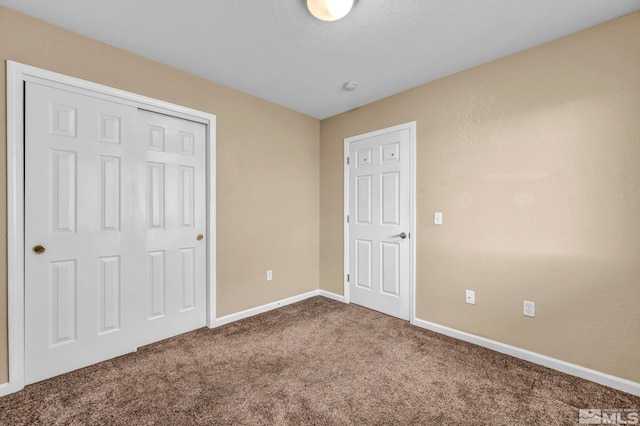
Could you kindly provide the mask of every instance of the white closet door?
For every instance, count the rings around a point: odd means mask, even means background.
[[[151,342],[204,326],[206,321],[206,239],[197,240],[199,234],[206,235],[205,125],[141,111],[134,107],[33,83],[27,83],[25,119],[25,382],[31,383],[120,355]]]
[[[206,321],[206,214],[206,156],[205,137],[206,127],[202,124],[141,110],[139,116],[144,163],[140,163],[144,170],[144,187],[138,186],[138,210],[144,212],[139,228],[146,233],[144,254],[146,258],[140,262],[145,265],[143,281],[146,287],[143,335],[147,342],[164,339],[205,325]]]
[[[120,105],[28,82],[26,86],[25,142],[25,381],[30,383],[126,353],[136,346],[134,339],[135,320],[130,311],[123,309],[123,301],[135,298],[135,270],[138,266],[132,260],[136,235],[132,220],[131,195],[125,191],[126,183],[134,179],[134,166],[131,149],[135,134],[136,108]]]

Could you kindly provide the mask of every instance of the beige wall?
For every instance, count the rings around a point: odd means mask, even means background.
[[[0,188],[4,193],[0,200],[0,240],[6,241],[6,127],[5,60],[9,59],[212,113],[217,115],[217,251],[218,317],[309,291],[318,289],[319,227],[319,121],[228,88],[61,29],[7,9],[0,7],[0,96]],[[7,381],[6,243],[0,246],[0,384]],[[274,280],[267,285],[265,278],[266,269],[274,269]]]
[[[562,39],[408,91],[321,122],[320,288],[342,295],[343,245],[343,138],[410,121],[417,121],[417,317],[634,381],[640,382],[640,155],[640,13],[635,13]],[[536,319],[522,316],[522,300],[536,301]],[[464,304],[464,289],[476,290],[476,305]],[[445,225],[433,226],[433,212],[443,211]]]

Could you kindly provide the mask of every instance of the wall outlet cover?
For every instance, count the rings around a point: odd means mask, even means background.
[[[535,317],[535,302],[525,300],[523,303],[523,315],[526,316],[531,317]]]
[[[475,291],[471,290],[466,290],[466,294],[465,299],[466,303],[471,304],[475,304]]]

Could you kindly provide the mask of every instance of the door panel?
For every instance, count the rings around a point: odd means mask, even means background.
[[[400,264],[400,254],[401,248],[399,243],[381,242],[381,293],[397,297],[399,296],[400,280],[400,272],[399,268]]]
[[[125,171],[132,165],[128,148],[133,140],[136,109],[32,83],[26,83],[25,129],[25,381],[30,383],[129,352],[135,345],[132,339],[133,318],[121,309],[122,299],[131,299],[135,265],[128,261],[128,254],[134,242],[131,235],[132,225],[119,220],[131,214],[121,210],[129,200],[120,192],[122,180],[133,177]],[[35,254],[30,249],[37,245],[45,246],[44,254]],[[113,124],[107,129],[106,116],[119,123],[117,132]]]
[[[146,194],[141,199],[146,199],[146,206],[141,206],[148,214],[145,247],[148,257],[147,275],[144,280],[149,289],[149,313],[143,326],[145,339],[150,342],[170,337],[206,325],[206,239],[197,240],[198,235],[206,235],[206,189],[205,182],[206,168],[205,126],[201,124],[140,110],[139,115],[142,131],[141,136],[147,138],[145,158],[148,171],[147,176]]]
[[[410,243],[408,238],[403,239],[398,236],[404,231],[408,236],[410,229],[410,130],[404,129],[349,142],[349,158],[354,160],[349,164],[349,210],[350,214],[349,235],[350,283],[350,301],[363,306],[404,319],[409,319],[410,287]]]
[[[100,155],[99,186],[100,194],[99,202],[100,228],[102,232],[113,231],[118,232],[120,229],[120,217],[121,213],[120,204],[120,190],[121,186],[120,177],[120,158]]]
[[[76,153],[56,150],[51,150],[51,164],[52,206],[50,218],[52,225],[51,227],[54,233],[67,232],[75,233],[76,225],[76,193],[77,189],[76,185],[77,181],[76,170]]]
[[[372,290],[372,242],[367,240],[356,240],[356,257],[355,282],[358,287]]]
[[[148,252],[148,272],[147,279],[149,290],[149,308],[148,319],[151,320],[163,317],[166,312],[166,288],[165,271],[166,267],[165,260],[165,251],[160,251]]]
[[[76,303],[77,284],[76,269],[76,260],[51,262],[49,281],[50,282],[49,297],[49,323],[51,328],[50,333],[50,345],[55,346],[76,341],[77,314]]]
[[[381,225],[399,226],[400,224],[400,173],[399,172],[381,173],[381,193],[382,191],[381,208],[382,212],[381,217]]]
[[[120,256],[109,256],[99,258],[99,291],[98,296],[99,322],[98,333],[101,334],[116,331],[120,329],[120,314],[121,310],[120,295],[121,284],[120,261]]]
[[[181,303],[179,307],[180,312],[195,308],[196,300],[196,292],[197,288],[195,278],[195,248],[184,248],[180,250],[180,263],[179,267],[180,273],[180,277]]]
[[[364,224],[372,225],[372,175],[365,175],[363,176],[358,176],[356,180],[356,214],[357,224]]]

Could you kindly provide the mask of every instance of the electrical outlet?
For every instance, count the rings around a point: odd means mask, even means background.
[[[466,290],[466,297],[465,299],[467,304],[475,304],[475,291],[470,290]]]
[[[271,281],[273,277],[272,270],[268,270],[266,273],[266,277],[267,281]]]
[[[535,302],[525,300],[523,303],[523,315],[526,316],[531,317],[535,317]]]

